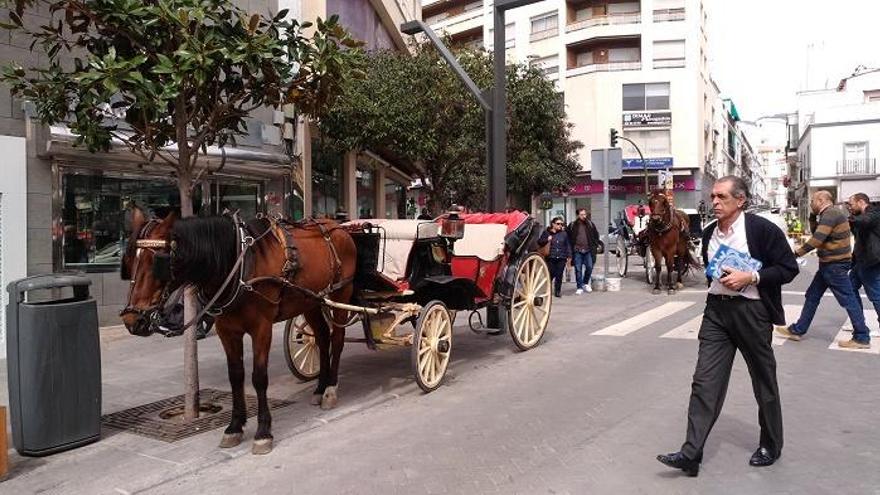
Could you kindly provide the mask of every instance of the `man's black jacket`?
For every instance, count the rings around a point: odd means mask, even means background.
[[[855,244],[853,252],[853,262],[866,267],[877,265],[880,261],[880,210],[870,205],[862,214],[852,217],[850,221],[851,229],[855,238]]]
[[[785,234],[772,222],[759,216],[744,212],[746,237],[750,256],[762,262],[762,269],[758,271],[760,279],[758,286],[760,298],[765,305],[775,325],[785,325],[785,316],[782,304],[781,287],[793,280],[799,271],[796,258],[787,241]],[[705,228],[702,238],[702,255],[704,266],[708,264],[708,245],[718,222],[713,222]]]
[[[590,220],[582,221],[578,218],[569,224],[566,228],[568,239],[571,246],[572,253],[574,253],[577,239],[578,229],[586,229],[590,252],[594,258],[597,254],[600,238],[598,231],[594,223]]]

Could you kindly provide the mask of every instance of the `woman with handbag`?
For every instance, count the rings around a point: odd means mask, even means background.
[[[560,217],[554,217],[547,229],[542,233],[538,241],[538,246],[543,250],[548,249],[544,246],[549,246],[546,257],[550,270],[551,277],[554,283],[554,293],[555,297],[561,297],[561,288],[562,280],[566,264],[571,257],[571,248],[565,228],[564,220]]]

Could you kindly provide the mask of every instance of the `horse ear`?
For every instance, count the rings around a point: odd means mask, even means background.
[[[132,206],[132,215],[131,230],[132,234],[137,235],[146,222],[147,221],[145,213],[138,206]]]

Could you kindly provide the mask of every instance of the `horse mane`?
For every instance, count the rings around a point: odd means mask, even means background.
[[[175,243],[173,263],[172,267],[174,278],[185,284],[191,284],[201,288],[221,285],[235,263],[237,256],[237,234],[232,221],[229,217],[191,217],[175,221],[172,232],[172,239]]]

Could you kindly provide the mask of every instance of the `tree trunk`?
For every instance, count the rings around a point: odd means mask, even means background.
[[[184,381],[185,385],[184,396],[184,420],[193,420],[199,417],[199,397],[198,354],[196,333],[197,323],[186,329],[183,336],[184,344]],[[182,172],[179,176],[178,185],[180,198],[181,216],[185,218],[193,216],[193,208],[191,190],[192,178],[187,174]],[[189,322],[197,315],[196,298],[192,289],[187,289],[184,294],[184,322]]]

